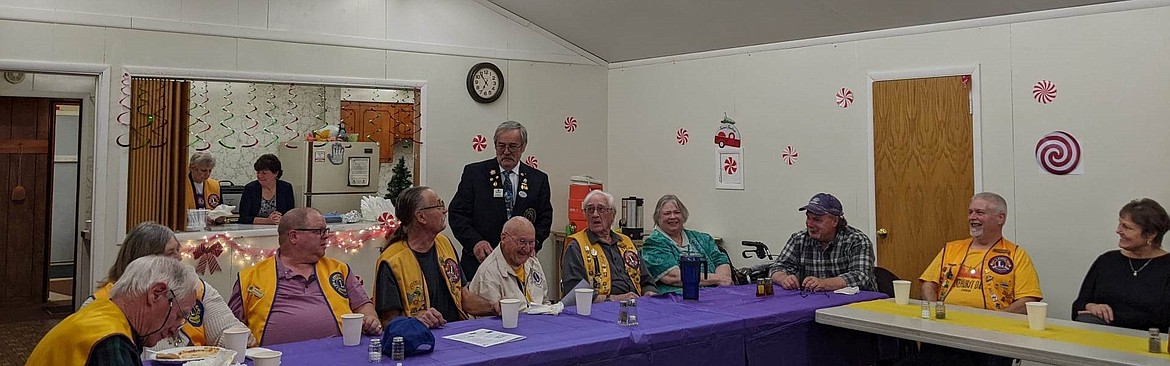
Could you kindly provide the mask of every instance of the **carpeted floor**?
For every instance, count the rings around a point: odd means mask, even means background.
[[[23,365],[41,338],[54,326],[62,320],[64,316],[58,316],[57,318],[21,321],[0,324],[0,349],[4,350],[0,355],[0,366],[18,366]]]

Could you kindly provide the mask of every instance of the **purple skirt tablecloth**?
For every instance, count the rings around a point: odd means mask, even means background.
[[[795,291],[787,291],[776,287],[776,296],[755,298],[755,285],[701,289],[699,301],[682,300],[680,296],[671,295],[638,299],[638,325],[630,327],[617,325],[618,304],[614,302],[594,304],[589,317],[577,315],[573,305],[557,316],[520,314],[518,328],[504,329],[498,317],[454,322],[434,331],[436,344],[434,353],[410,357],[403,361],[403,365],[570,365],[633,364],[678,365],[837,365],[871,363],[876,357],[876,337],[867,334],[818,325],[813,320],[816,309],[887,297],[877,292],[862,292],[856,295],[818,294],[802,297]],[[368,336],[360,346],[345,347],[338,337],[267,346],[265,347],[283,352],[282,365],[344,365],[368,363]],[[482,328],[522,335],[527,339],[486,348],[441,338]],[[387,355],[381,363],[394,365]]]

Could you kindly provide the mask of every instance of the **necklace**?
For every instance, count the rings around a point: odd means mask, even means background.
[[[1144,269],[1152,260],[1154,258],[1149,258],[1140,268],[1134,269],[1133,262],[1132,258],[1129,258],[1128,260],[1132,273],[1134,277],[1137,277],[1138,273]]]

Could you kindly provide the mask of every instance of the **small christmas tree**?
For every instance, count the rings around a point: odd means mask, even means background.
[[[388,192],[385,196],[385,198],[396,204],[397,196],[404,190],[413,186],[413,182],[411,178],[411,174],[406,166],[404,158],[401,157],[392,170],[393,175],[387,186]]]

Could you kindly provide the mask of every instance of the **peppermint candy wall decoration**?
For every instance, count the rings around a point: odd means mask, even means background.
[[[1054,101],[1057,96],[1057,90],[1055,84],[1047,80],[1040,80],[1033,86],[1033,96],[1036,101],[1041,104],[1048,104]]]
[[[842,108],[848,108],[849,106],[854,100],[853,92],[847,88],[841,88],[836,94],[836,104]]]
[[[1044,136],[1037,142],[1035,150],[1036,158],[1041,171],[1056,175],[1083,174],[1083,168],[1080,164],[1082,153],[1080,144],[1072,135],[1064,131],[1054,131]]]
[[[525,164],[526,164],[535,169],[538,168],[538,160],[535,156],[529,155],[525,160]]]
[[[577,128],[577,120],[572,116],[568,116],[564,121],[564,128],[566,132],[570,133],[574,132]]]
[[[482,135],[476,135],[472,140],[472,144],[471,146],[473,151],[477,152],[481,152],[486,149],[487,143],[486,137]]]
[[[798,157],[797,151],[789,144],[781,153],[781,157],[789,166],[794,165]]]
[[[682,128],[677,130],[676,136],[676,140],[679,145],[686,145],[689,141],[689,133],[686,129]]]

